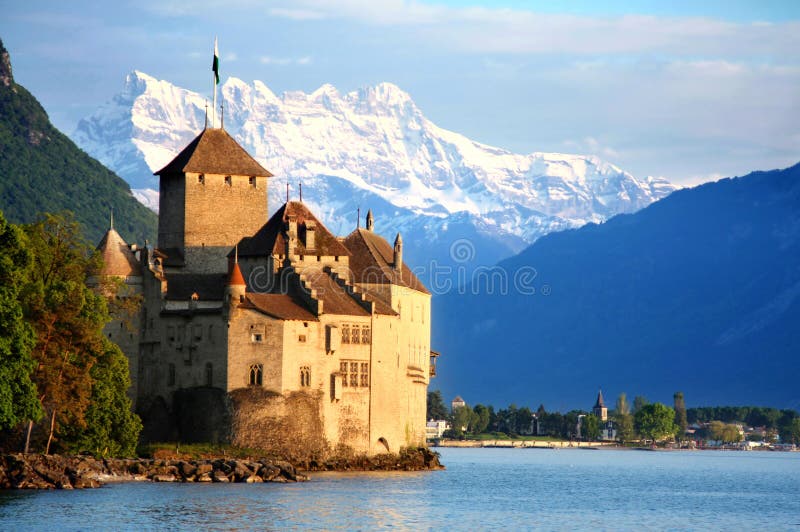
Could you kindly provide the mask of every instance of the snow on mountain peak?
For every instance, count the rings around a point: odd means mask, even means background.
[[[664,179],[639,179],[594,156],[536,152],[525,155],[475,142],[462,135],[436,126],[426,118],[408,93],[388,81],[343,94],[328,83],[308,94],[296,90],[277,96],[260,80],[251,84],[229,77],[221,87],[225,127],[255,158],[276,175],[273,196],[288,180],[304,179],[311,203],[317,188],[319,206],[324,221],[337,228],[336,217],[351,217],[357,206],[378,205],[387,217],[409,227],[396,227],[405,233],[435,240],[450,228],[467,225],[504,245],[518,248],[550,231],[604,220],[617,213],[635,211],[670,193],[675,188]],[[78,145],[128,180],[134,188],[157,189],[157,182],[151,173],[169,162],[204,126],[206,98],[136,70],[127,77],[123,93],[80,122],[72,137]],[[138,195],[153,205],[152,192]]]

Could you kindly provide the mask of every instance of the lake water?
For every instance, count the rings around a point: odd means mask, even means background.
[[[747,529],[800,530],[800,453],[754,452],[662,452],[599,450],[501,449],[440,449],[446,471],[418,473],[314,473],[310,482],[293,484],[181,484],[121,483],[94,490],[31,492],[0,492],[0,530],[104,530],[203,529],[273,530],[290,528],[309,529],[446,529],[469,530],[499,528],[518,529],[702,529],[735,530]]]

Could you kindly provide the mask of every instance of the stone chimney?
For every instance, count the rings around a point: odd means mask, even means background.
[[[367,230],[372,232],[374,229],[374,219],[372,211],[371,212],[371,208],[368,212],[366,216],[366,228]]]
[[[287,223],[286,228],[287,232],[286,249],[286,256],[287,260],[295,253],[298,230],[297,219],[295,214],[289,214],[287,217]]]
[[[394,242],[393,257],[393,269],[398,272],[402,270],[402,248],[403,246],[401,234],[398,231],[396,238]]]
[[[315,250],[315,222],[308,219],[305,223],[305,241],[304,243],[306,250]]]

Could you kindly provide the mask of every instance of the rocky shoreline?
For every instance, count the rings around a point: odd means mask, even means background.
[[[309,481],[309,476],[300,471],[417,471],[443,469],[438,459],[438,453],[422,448],[405,451],[398,455],[384,455],[306,462],[299,468],[287,461],[271,459],[235,459],[227,458],[191,459],[147,459],[143,458],[121,459],[101,459],[88,456],[72,456],[29,454],[10,454],[0,455],[0,489],[71,489],[96,488],[110,482],[148,481],[157,482],[253,483],[274,482],[280,483]]]

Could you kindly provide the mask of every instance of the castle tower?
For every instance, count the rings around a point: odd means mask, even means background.
[[[186,273],[226,273],[228,264],[226,256],[232,247],[244,237],[254,234],[267,221],[267,179],[273,175],[256,161],[223,129],[206,129],[167,165],[156,173],[160,179],[158,250],[165,256],[164,265],[169,268],[179,268]]]
[[[129,246],[114,228],[112,215],[109,228],[96,248],[103,259],[103,266],[99,278],[93,281],[99,284],[101,290],[108,299],[112,320],[103,328],[104,335],[119,346],[128,359],[131,381],[131,386],[128,391],[129,396],[134,403],[137,393],[139,332],[141,319],[141,307],[139,299],[142,295],[143,270],[134,253],[136,246]]]
[[[608,419],[608,412],[607,408],[604,404],[604,398],[603,400],[602,390],[599,390],[597,398],[596,403],[593,408],[593,414],[599,419],[603,422]]]

